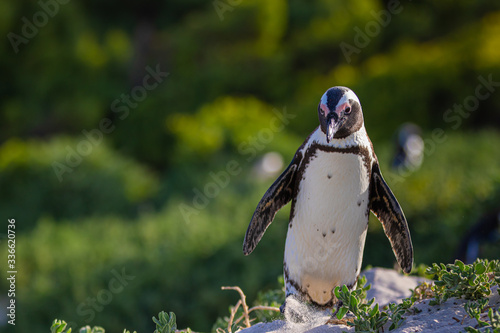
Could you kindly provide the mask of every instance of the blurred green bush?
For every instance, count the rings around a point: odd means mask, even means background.
[[[85,216],[96,216],[113,215],[127,217],[136,216],[142,205],[147,207],[148,201],[158,192],[158,178],[153,172],[131,159],[121,155],[103,142],[97,145],[91,145],[89,150],[82,150],[86,155],[79,155],[78,144],[87,139],[81,138],[58,137],[46,142],[33,140],[10,139],[0,146],[0,220],[17,219],[17,232],[31,230],[42,216],[59,220],[74,221]]]

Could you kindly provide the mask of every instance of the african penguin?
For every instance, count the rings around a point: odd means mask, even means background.
[[[253,251],[280,208],[292,201],[284,258],[284,272],[286,297],[293,295],[320,308],[331,308],[337,301],[333,292],[336,286],[346,285],[353,290],[360,272],[370,210],[378,217],[389,240],[398,262],[405,273],[410,273],[413,262],[413,249],[406,219],[398,202],[382,176],[372,144],[365,130],[362,109],[358,98],[353,91],[345,87],[334,87],[327,90],[322,97],[318,107],[319,125],[309,136],[296,152],[290,164],[266,192],[258,204],[247,230],[242,250],[246,256]],[[283,312],[286,300],[282,307]]]
[[[476,259],[480,257],[481,251],[481,245],[488,243],[495,243],[500,241],[500,210],[496,210],[496,211],[485,214],[468,230],[459,245],[457,253],[454,259],[458,259],[467,264],[472,264]]]
[[[421,136],[421,130],[417,125],[410,123],[405,123],[398,129],[395,142],[396,150],[391,166],[395,170],[406,171],[404,170],[412,171],[416,170],[422,165],[424,154],[424,142]]]

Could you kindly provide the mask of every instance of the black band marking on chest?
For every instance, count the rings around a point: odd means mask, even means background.
[[[292,221],[295,215],[295,208],[298,195],[300,182],[304,180],[304,174],[306,169],[313,158],[317,156],[317,152],[320,151],[334,153],[353,154],[361,156],[365,167],[367,171],[367,175],[368,179],[371,179],[371,167],[373,162],[376,162],[376,158],[375,154],[370,152],[369,148],[361,146],[356,146],[343,148],[324,145],[316,143],[312,143],[310,147],[305,152],[302,162],[299,166],[297,173],[292,203],[289,220]],[[369,209],[367,209],[367,217],[369,214]]]

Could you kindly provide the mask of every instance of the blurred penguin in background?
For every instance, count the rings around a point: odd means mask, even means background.
[[[280,173],[282,169],[284,164],[283,157],[279,153],[275,152],[268,152],[263,156],[254,164],[252,172],[253,176],[258,179],[263,180],[268,179],[274,177]]]
[[[424,142],[421,135],[421,130],[417,125],[410,123],[404,123],[398,130],[396,134],[396,151],[391,166],[394,171],[414,171],[420,168],[423,161],[424,151]]]
[[[500,242],[500,210],[496,210],[496,211],[485,214],[466,232],[457,250],[456,258],[467,264],[471,264],[478,258],[480,258],[481,252],[481,244]]]

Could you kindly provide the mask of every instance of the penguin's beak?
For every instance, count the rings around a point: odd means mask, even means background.
[[[334,139],[333,138],[336,133],[341,126],[343,122],[343,113],[342,111],[340,117],[337,112],[330,112],[327,117],[327,143]]]

